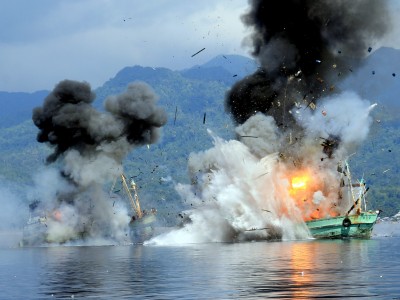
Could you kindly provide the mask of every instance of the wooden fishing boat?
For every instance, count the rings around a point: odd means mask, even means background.
[[[374,226],[381,211],[375,211],[367,210],[367,204],[366,195],[369,189],[366,185],[363,179],[356,183],[351,183],[351,172],[347,160],[344,163],[344,169],[340,166],[337,170],[344,175],[341,179],[342,183],[341,188],[347,189],[349,196],[353,203],[349,210],[344,214],[339,216],[317,219],[306,221],[306,224],[313,238],[357,238],[366,239],[370,238]],[[347,184],[344,182],[343,177],[347,178]],[[354,191],[356,187],[358,191]]]
[[[370,238],[373,228],[373,227],[376,222],[380,212],[367,211],[369,212],[362,212],[359,214],[348,215],[308,221],[307,220],[306,224],[311,234],[315,238],[359,238],[366,239]]]

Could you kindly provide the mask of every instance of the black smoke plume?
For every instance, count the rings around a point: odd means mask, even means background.
[[[150,87],[143,83],[133,83],[128,86],[126,91],[120,95],[108,97],[105,101],[105,112],[99,111],[91,105],[95,97],[88,83],[65,80],[57,85],[44,101],[43,106],[35,108],[33,112],[33,122],[40,129],[36,139],[42,143],[47,143],[54,151],[47,159],[47,163],[58,162],[55,169],[48,168],[38,185],[45,185],[37,191],[36,199],[40,199],[31,209],[46,212],[46,236],[33,236],[30,243],[35,244],[44,242],[55,243],[63,243],[84,238],[104,238],[119,241],[125,241],[127,228],[130,218],[129,208],[125,204],[111,200],[109,194],[104,190],[104,186],[111,183],[123,173],[123,159],[136,146],[153,143],[158,140],[160,130],[167,120],[165,111],[157,105],[157,97]]]
[[[165,111],[156,106],[157,97],[148,85],[141,83],[136,83],[129,85],[126,92],[120,95],[107,98],[105,102],[105,108],[108,113],[101,113],[92,106],[95,96],[88,83],[65,80],[58,84],[45,100],[43,106],[35,108],[33,112],[33,122],[40,129],[37,138],[38,142],[47,143],[53,147],[55,151],[46,159],[49,163],[54,162],[61,155],[71,149],[78,150],[81,155],[89,155],[102,149],[107,145],[107,152],[120,161],[124,157],[118,154],[121,152],[116,143],[120,140],[125,141],[131,146],[155,143],[159,136],[159,130],[166,122],[166,115]]]
[[[315,103],[320,97],[335,91],[335,85],[339,79],[352,72],[358,64],[360,59],[370,51],[370,47],[376,39],[382,36],[389,27],[389,20],[385,1],[367,0],[281,0],[277,1],[249,0],[250,6],[249,12],[242,17],[245,24],[253,30],[251,37],[252,53],[258,60],[261,66],[258,71],[237,83],[233,87],[226,95],[226,110],[232,114],[234,120],[239,124],[243,123],[250,117],[258,112],[273,116],[278,126],[292,126],[294,121],[289,112],[295,104],[306,104]]]

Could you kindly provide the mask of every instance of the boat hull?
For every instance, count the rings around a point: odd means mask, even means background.
[[[306,224],[311,234],[315,238],[328,238],[332,239],[339,238],[359,238],[366,239],[370,238],[373,228],[378,216],[378,213],[372,212],[364,212],[358,215],[342,216],[330,218],[307,221]]]
[[[154,235],[156,219],[156,217],[153,213],[149,215],[145,216],[140,219],[130,223],[130,236],[132,243],[138,243],[140,244],[149,239]]]

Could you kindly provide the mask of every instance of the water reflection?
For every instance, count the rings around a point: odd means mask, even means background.
[[[269,298],[286,299],[336,298],[357,297],[369,297],[378,296],[376,290],[372,289],[370,280],[371,268],[368,250],[373,249],[375,241],[307,241],[303,242],[271,243],[252,246],[252,254],[248,260],[242,263],[248,268],[246,271],[230,270],[238,274],[242,281],[239,285],[248,287],[241,290],[240,296],[244,298],[252,297],[258,294]],[[245,253],[242,248],[241,254]]]
[[[55,247],[46,249],[47,255],[47,259],[43,266],[43,275],[41,278],[41,289],[40,293],[58,298],[71,298],[71,296],[77,295],[84,297],[89,295],[96,294],[98,290],[104,287],[104,282],[108,278],[104,275],[109,272],[105,268],[102,262],[108,261],[111,257],[107,257],[107,249],[100,247]]]
[[[397,284],[399,277],[400,266],[396,250],[400,243],[392,245],[384,240],[375,240],[363,241],[354,240],[350,241],[317,241],[228,244],[208,244],[179,247],[110,246],[106,247],[62,247],[22,250],[8,255],[22,258],[14,263],[13,270],[28,270],[19,284],[25,295],[31,295],[30,299],[57,298],[69,299],[73,298],[120,299],[243,299],[266,298],[284,299],[347,298],[355,297],[376,298],[400,295],[400,289]],[[8,289],[4,295],[18,295],[18,291]],[[5,281],[2,287],[7,289],[7,276],[1,275]],[[10,270],[11,266],[4,265]]]
[[[312,272],[310,270],[314,269],[314,264],[313,257],[315,257],[315,248],[312,243],[296,243],[291,246],[292,251],[291,256],[291,266],[293,270],[292,278],[293,284],[296,288],[294,290],[293,295],[295,299],[304,298],[311,298],[312,294],[309,287],[311,286],[315,279]]]

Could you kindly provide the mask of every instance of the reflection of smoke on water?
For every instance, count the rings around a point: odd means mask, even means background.
[[[340,92],[335,89],[336,83],[358,65],[361,58],[367,53],[368,45],[383,34],[388,27],[386,6],[374,1],[268,1],[252,0],[249,13],[242,17],[244,22],[254,30],[250,38],[254,55],[260,63],[259,70],[235,84],[227,94],[226,108],[238,125],[236,129],[238,141],[222,141],[214,136],[214,147],[201,153],[190,155],[189,170],[193,185],[178,185],[177,189],[184,200],[192,202],[196,208],[186,212],[187,222],[183,228],[155,238],[149,242],[158,244],[220,241],[225,242],[276,238],[293,239],[308,237],[308,232],[303,220],[337,215],[348,211],[346,195],[339,195],[341,173],[337,171],[338,163],[346,159],[367,136],[371,122],[369,113],[373,106],[352,92]],[[294,185],[294,178],[300,180],[301,184]]]
[[[166,123],[166,113],[156,105],[157,97],[148,85],[141,83],[130,84],[125,92],[117,96],[108,97],[105,101],[105,113],[97,111],[91,104],[95,97],[87,83],[66,80],[59,83],[45,100],[42,107],[35,108],[33,115],[34,124],[39,128],[38,141],[49,144],[54,151],[47,159],[47,163],[56,163],[57,167],[48,169],[36,177],[35,189],[31,194],[31,198],[39,200],[37,209],[47,212],[46,221],[48,240],[54,242],[64,242],[72,239],[87,238],[112,238],[121,241],[125,236],[127,227],[130,219],[128,209],[120,202],[113,202],[103,188],[105,184],[109,184],[123,172],[122,160],[136,146],[157,142],[160,128]]]

